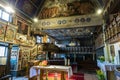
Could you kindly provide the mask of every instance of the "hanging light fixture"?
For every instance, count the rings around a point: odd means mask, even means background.
[[[69,46],[75,46],[76,44],[74,40],[72,40],[69,44]]]

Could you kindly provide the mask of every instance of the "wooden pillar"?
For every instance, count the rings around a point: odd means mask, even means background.
[[[49,58],[48,56],[48,52],[45,52],[46,56],[46,60],[50,59]]]
[[[109,45],[109,44],[105,42],[105,38],[106,39],[104,30],[105,28],[105,22],[103,26],[102,25],[103,30],[103,34],[104,46],[104,53],[105,61],[110,61],[109,54],[109,47],[108,49]]]
[[[10,63],[10,58],[11,54],[12,44],[9,44],[8,47],[8,53],[6,65],[6,71],[9,75],[10,73],[10,68],[11,70]]]
[[[76,53],[74,53],[74,62],[76,62]]]
[[[44,70],[42,69],[40,69],[40,75],[39,79],[42,80],[43,80]]]
[[[28,27],[28,31],[27,36],[31,37],[30,36],[31,28],[30,24]]]
[[[13,22],[11,22],[15,25],[17,25],[17,19],[16,15],[13,14],[12,16],[13,18]]]

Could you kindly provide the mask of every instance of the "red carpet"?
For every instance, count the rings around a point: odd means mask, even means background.
[[[68,75],[66,74],[65,76],[66,80],[80,80],[84,80],[84,74],[80,73],[75,73],[68,79]],[[61,78],[61,74],[59,73],[49,73],[48,76],[48,80],[54,80],[56,77],[57,79],[58,80],[62,79]],[[44,77],[45,79],[45,76]]]

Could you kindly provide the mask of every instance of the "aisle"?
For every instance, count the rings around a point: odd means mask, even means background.
[[[95,74],[89,74],[85,73],[84,76],[84,80],[98,80]]]

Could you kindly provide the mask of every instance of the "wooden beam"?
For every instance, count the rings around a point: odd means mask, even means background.
[[[84,15],[78,16],[64,17],[55,18],[47,19],[42,19],[37,22],[38,23],[33,23],[33,25],[31,25],[35,28],[42,29],[52,29],[67,28],[82,27],[95,26],[104,24],[103,23],[102,15],[90,14],[92,15]]]

